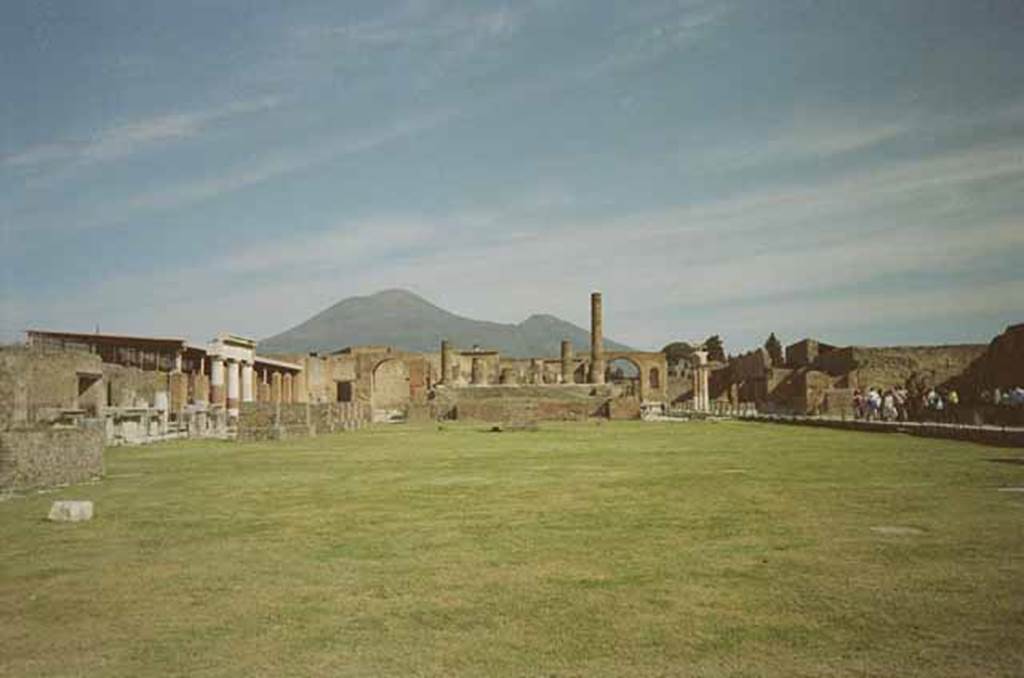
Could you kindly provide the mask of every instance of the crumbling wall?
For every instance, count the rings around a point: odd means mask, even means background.
[[[396,359],[389,359],[380,363],[374,370],[373,374],[372,401],[375,409],[398,409],[405,408],[411,400],[411,375],[408,367],[403,361]]]
[[[834,350],[834,346],[820,342],[816,340],[808,338],[794,343],[785,348],[785,362],[787,366],[795,368],[800,367],[804,367],[812,365],[817,361],[818,357]]]
[[[371,418],[369,404],[357,402],[349,403],[328,403],[310,406],[311,419],[316,433],[330,433],[338,431],[361,428],[369,423]]]
[[[102,385],[100,379],[89,381],[86,389],[80,394],[80,376],[95,378],[101,375],[102,362],[98,355],[76,350],[59,350],[15,346],[0,348],[0,429],[23,422],[51,421],[57,411],[82,407],[95,408],[101,404]]]
[[[1009,389],[1024,385],[1024,323],[1006,327],[1004,332],[993,339],[989,346],[951,383],[964,394],[976,398],[984,391],[999,388],[1005,391]]]
[[[608,403],[614,399],[615,389],[613,385],[567,385],[527,386],[494,386],[451,388],[440,388],[432,405],[436,417],[475,420],[491,422],[522,422],[552,420],[580,420],[592,417],[605,417],[609,416]]]
[[[169,392],[169,375],[164,372],[149,370],[143,370],[137,367],[126,366],[114,364],[102,364],[103,377],[107,385],[107,404],[114,407],[133,407],[137,405],[154,405],[157,392]]]
[[[277,439],[315,435],[315,428],[312,423],[309,408],[304,404],[282,403],[245,402],[240,404],[237,426],[237,440],[242,441]]]
[[[855,347],[852,352],[856,367],[849,376],[847,386],[863,389],[873,387],[886,389],[905,385],[908,378],[915,373],[923,377],[929,385],[939,385],[960,374],[985,351],[985,345],[949,345],[945,346],[923,346],[868,348]]]
[[[73,428],[47,428],[0,431],[0,490],[21,490],[80,482],[103,474],[103,460],[104,432],[96,426]]]

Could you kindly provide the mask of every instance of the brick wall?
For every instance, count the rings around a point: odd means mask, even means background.
[[[0,431],[0,490],[19,490],[80,482],[103,474],[103,459],[104,433],[98,426],[75,428],[53,428]]]

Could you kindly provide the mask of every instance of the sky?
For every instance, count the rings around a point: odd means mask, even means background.
[[[222,330],[260,338],[276,334],[344,298],[401,286],[461,315],[506,323],[547,312],[588,327],[590,291],[603,291],[606,335],[643,349],[720,333],[730,353],[751,349],[773,331],[786,343],[810,336],[841,345],[983,342],[1024,317],[1024,7],[1020,0],[636,0],[518,0],[511,3],[181,0],[7,0],[0,7],[0,341],[19,340],[27,328],[180,336],[203,342]]]

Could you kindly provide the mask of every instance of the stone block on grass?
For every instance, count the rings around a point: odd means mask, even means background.
[[[93,501],[73,501],[65,500],[63,501],[55,501],[52,505],[48,516],[48,520],[60,522],[78,522],[91,520],[93,516]]]

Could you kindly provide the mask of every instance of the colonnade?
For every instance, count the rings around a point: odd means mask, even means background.
[[[265,368],[258,370],[253,362],[216,356],[211,356],[210,369],[210,403],[225,406],[230,413],[237,414],[240,403],[251,402],[276,402],[289,403],[306,401],[301,392],[305,387],[305,381],[300,373],[296,374]]]

